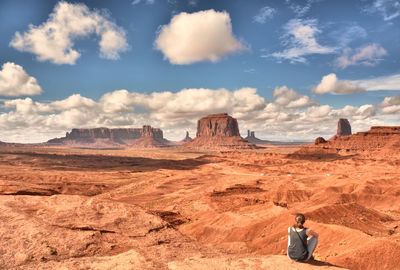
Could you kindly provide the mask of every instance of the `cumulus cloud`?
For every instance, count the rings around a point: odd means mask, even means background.
[[[355,65],[374,66],[384,59],[381,58],[387,55],[386,50],[381,46],[377,44],[370,44],[365,46],[358,48],[354,50],[350,48],[346,48],[340,56],[336,60],[335,65],[338,67],[343,69],[349,66]]]
[[[54,137],[62,136],[73,127],[139,127],[146,124],[162,128],[167,138],[178,140],[182,139],[186,130],[195,134],[197,120],[201,117],[211,113],[227,112],[238,119],[240,128],[242,132],[248,129],[255,130],[258,136],[265,139],[284,140],[310,140],[320,136],[329,137],[335,133],[337,119],[342,117],[349,118],[355,131],[367,130],[371,124],[377,125],[384,124],[400,124],[397,115],[400,100],[396,97],[388,97],[378,104],[366,104],[359,106],[345,106],[341,108],[333,108],[326,104],[318,104],[311,102],[309,97],[301,95],[294,90],[286,87],[277,87],[274,92],[274,99],[269,101],[257,93],[255,88],[244,87],[236,90],[199,88],[195,89],[183,89],[177,92],[158,92],[144,93],[125,90],[117,90],[106,93],[96,101],[92,99],[76,94],[61,100],[49,101],[35,101],[31,97],[0,101],[0,128],[2,132],[2,141],[34,142],[42,142]],[[298,102],[306,98],[310,102]]]
[[[0,96],[28,96],[37,95],[42,93],[42,89],[35,78],[26,73],[23,67],[11,62],[7,62],[2,65],[0,72]]]
[[[162,26],[155,41],[155,47],[163,53],[165,57],[170,63],[182,65],[203,61],[217,62],[225,55],[244,50],[245,46],[233,35],[230,15],[226,12],[220,12],[213,10],[208,10],[188,14],[185,12],[179,13],[172,18],[169,24]]]
[[[336,75],[337,74],[332,73],[331,74],[325,75],[317,86],[313,88],[313,92],[317,94],[335,93],[338,94],[349,94],[358,92],[365,91],[365,89],[358,85],[352,82],[353,81],[339,80]]]
[[[275,103],[288,108],[301,108],[313,105],[317,104],[315,102],[311,100],[309,96],[301,95],[298,93],[293,89],[289,88],[286,86],[281,86],[283,87],[278,87],[273,91],[273,95],[275,99]]]
[[[25,51],[35,54],[39,61],[49,61],[58,64],[75,64],[80,54],[74,47],[74,40],[96,34],[100,39],[99,43],[100,49],[100,56],[107,59],[118,59],[120,53],[126,51],[128,48],[125,31],[114,23],[107,15],[95,10],[90,10],[85,4],[74,4],[61,1],[55,6],[53,11],[49,16],[48,20],[39,26],[29,25],[29,30],[23,33],[16,32],[10,44],[14,48],[20,51]]]
[[[307,62],[305,56],[313,54],[331,54],[335,52],[336,48],[322,45],[318,43],[317,39],[317,35],[322,32],[317,25],[317,20],[313,19],[309,19],[305,20],[301,19],[291,19],[284,27],[285,33],[282,37],[284,45],[288,48],[280,52],[276,52],[271,54],[271,56],[280,60],[288,60],[294,63],[298,62],[303,63]]]
[[[400,96],[392,96],[390,97],[385,97],[381,104],[380,102],[380,106],[382,109],[383,113],[388,114],[393,114],[400,113]]]
[[[277,11],[275,10],[277,9],[267,6],[263,6],[253,18],[253,21],[261,24],[265,24],[267,20],[272,18]]]

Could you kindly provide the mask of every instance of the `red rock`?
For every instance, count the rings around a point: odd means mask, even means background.
[[[52,139],[46,142],[50,144],[73,145],[92,146],[97,147],[126,145],[144,147],[160,147],[169,145],[168,140],[164,139],[162,129],[154,128],[148,125],[146,125],[141,128],[118,128],[112,129],[101,127],[102,128],[79,129],[72,129],[71,132],[67,132],[65,137]]]
[[[247,137],[243,138],[246,140],[251,143],[256,144],[264,144],[273,143],[272,141],[264,140],[260,139],[255,136],[255,132],[253,131],[248,130],[247,133]]]
[[[237,120],[226,113],[216,114],[209,115],[198,120],[196,137],[202,137],[225,136],[240,136]]]
[[[189,135],[189,133],[190,132],[186,131],[186,135],[185,138],[180,142],[189,142],[193,140]]]
[[[352,134],[350,122],[346,119],[340,118],[337,125],[337,131],[336,135],[339,136],[348,136]]]
[[[327,143],[327,141],[322,137],[318,137],[317,139],[316,137],[314,144],[317,145]]]
[[[355,134],[348,136],[335,136],[335,138],[330,140],[325,144],[324,143],[324,148],[346,149],[351,150],[364,150],[385,149],[398,151],[400,148],[400,126],[379,126],[373,127],[367,132],[359,132]]]
[[[239,130],[238,123],[236,119],[230,116],[226,113],[222,113],[220,114],[215,114],[209,115],[198,120],[197,129],[197,135],[195,139],[191,142],[184,145],[190,148],[222,149],[246,149],[255,148],[256,146],[243,139],[240,135]]]

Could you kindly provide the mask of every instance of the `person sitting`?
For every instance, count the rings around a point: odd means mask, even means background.
[[[298,213],[295,217],[295,222],[296,222],[293,226],[288,228],[288,251],[287,253],[289,258],[296,261],[307,261],[314,258],[312,256],[318,242],[318,234],[312,230],[303,226],[306,220],[304,214]]]

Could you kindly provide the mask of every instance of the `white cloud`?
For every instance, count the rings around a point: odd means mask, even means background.
[[[394,19],[400,16],[400,2],[397,0],[374,0],[373,3],[365,8],[364,11],[371,13],[378,13],[382,16],[385,21],[389,21]]]
[[[369,79],[355,80],[351,81],[352,83],[360,86],[368,91],[390,90],[400,90],[400,74],[392,74],[394,75],[382,76]]]
[[[386,97],[380,105],[380,106],[385,114],[396,114],[400,113],[400,96],[393,96],[389,97]]]
[[[309,0],[301,1],[295,0],[297,1],[290,0],[286,0],[286,2],[289,6],[290,9],[299,17],[304,16],[311,8],[313,3],[317,2],[317,0]],[[299,4],[299,2],[304,2],[301,4]]]
[[[354,83],[352,81],[340,80],[337,78],[336,74],[332,73],[329,74],[324,76],[323,77],[321,81],[317,86],[313,88],[313,92],[317,94],[333,93],[340,94],[349,94],[364,91],[365,89]]]
[[[128,47],[124,30],[111,21],[106,14],[91,10],[85,4],[73,4],[61,1],[55,7],[48,20],[42,24],[38,26],[29,25],[29,30],[23,34],[16,32],[10,44],[14,48],[20,51],[25,51],[35,54],[39,61],[49,61],[58,64],[75,64],[80,54],[74,47],[74,40],[78,38],[88,37],[94,33],[100,37],[99,45],[100,47],[100,56],[107,59],[118,59],[120,53],[126,51]]]
[[[262,24],[266,23],[267,20],[272,18],[277,11],[275,10],[277,9],[267,6],[263,6],[253,18],[253,21],[258,23]]]
[[[358,48],[355,50],[348,48],[345,49],[342,54],[336,60],[335,65],[343,69],[349,66],[354,65],[374,66],[384,59],[382,57],[387,55],[386,49],[377,44],[371,44]]]
[[[130,4],[135,5],[142,3],[140,2],[145,2],[146,4],[151,5],[155,3],[155,0],[143,0],[145,1],[139,0],[135,0]]]
[[[301,95],[294,90],[289,88],[286,86],[281,86],[283,87],[278,87],[274,89],[273,95],[275,99],[275,101],[274,102],[282,106],[289,108],[298,108],[307,107],[313,105],[317,104],[316,103],[310,99],[310,97],[303,95]]]
[[[304,63],[307,62],[305,56],[313,54],[330,54],[334,53],[336,49],[333,47],[324,46],[319,44],[317,40],[317,35],[322,32],[317,26],[317,20],[313,19],[304,20],[300,19],[292,19],[286,24],[284,28],[286,32],[282,38],[287,48],[280,52],[275,52],[270,55],[280,60],[289,60],[293,63],[298,62]]]
[[[11,62],[7,62],[2,65],[2,69],[0,71],[0,96],[28,96],[37,95],[42,93],[42,89],[35,78],[26,73],[23,67]]]
[[[225,55],[244,50],[245,46],[233,35],[230,15],[226,12],[218,12],[214,10],[207,10],[188,14],[185,12],[180,13],[172,18],[169,24],[162,26],[155,42],[156,48],[162,52],[166,58],[173,64],[191,64],[196,62],[205,61],[217,62]]]
[[[275,89],[275,96],[273,101],[268,101],[258,94],[256,88],[245,88],[235,90],[222,89],[183,89],[177,92],[160,92],[144,93],[125,90],[118,90],[106,93],[99,99],[95,100],[75,94],[62,100],[43,102],[28,98],[0,101],[0,128],[2,132],[2,141],[30,142],[42,142],[54,137],[62,136],[72,128],[97,127],[105,126],[110,128],[121,127],[139,127],[146,124],[162,128],[167,139],[181,140],[188,129],[193,137],[195,133],[197,120],[201,117],[212,113],[227,112],[238,119],[241,132],[248,129],[255,130],[257,136],[265,139],[284,140],[311,140],[319,136],[324,136],[328,138],[334,134],[338,118],[344,117],[349,119],[354,131],[368,130],[370,125],[399,124],[398,112],[400,100],[396,97],[387,97],[379,104],[365,104],[358,107],[348,105],[341,108],[333,108],[326,104],[317,104],[308,102],[308,106],[298,106],[297,101],[303,99],[310,100],[308,96],[303,96],[292,89],[285,87],[279,87]]]

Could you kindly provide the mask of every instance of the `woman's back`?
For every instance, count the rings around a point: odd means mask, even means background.
[[[305,222],[305,215],[298,213],[295,218],[296,223],[291,227],[288,228],[288,256],[292,259],[298,261],[306,261],[310,259],[317,245],[318,241],[318,234],[312,230],[308,229],[303,226]]]
[[[301,229],[297,229],[293,227],[289,227],[288,230],[289,241],[288,246],[288,255],[291,259],[298,260],[302,260],[306,259],[308,254],[307,249],[307,229],[305,228]]]

